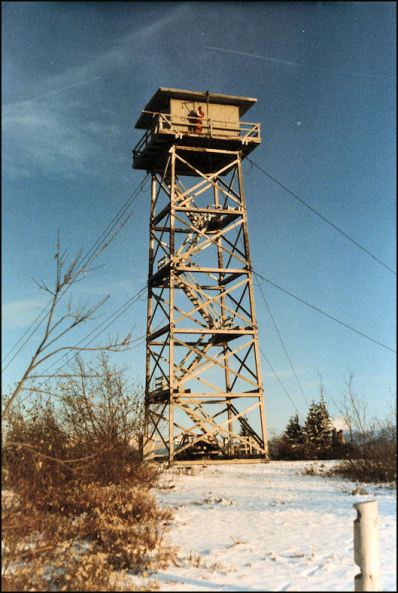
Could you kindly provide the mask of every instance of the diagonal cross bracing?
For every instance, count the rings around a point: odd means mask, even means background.
[[[169,461],[224,459],[228,460],[267,459],[267,445],[262,385],[247,227],[247,217],[240,155],[236,152],[220,151],[225,157],[221,167],[210,172],[201,171],[193,148],[172,145],[165,171],[152,175],[148,291],[146,395],[146,441],[151,444],[152,457]],[[181,175],[176,172],[181,163],[190,174]]]

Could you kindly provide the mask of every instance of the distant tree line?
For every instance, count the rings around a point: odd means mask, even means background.
[[[353,379],[351,375],[346,383],[347,391],[339,402],[334,402],[346,426],[346,434],[334,427],[325,401],[323,386],[321,385],[319,402],[311,402],[305,419],[301,423],[298,413],[291,416],[282,435],[270,440],[270,455],[272,459],[285,460],[337,459],[341,461],[330,470],[330,475],[335,475],[358,481],[396,484],[396,448],[397,443],[396,432],[396,406],[392,401],[392,406],[384,418],[368,420],[366,402],[354,393],[353,386]]]
[[[333,425],[331,419],[323,394],[321,393],[320,401],[311,403],[304,422],[300,422],[298,413],[290,417],[286,427],[281,437],[272,440],[270,444],[271,456],[275,459],[322,459],[342,457],[347,447],[344,435],[342,430],[337,431]]]

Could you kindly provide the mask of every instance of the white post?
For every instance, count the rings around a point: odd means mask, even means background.
[[[352,506],[357,510],[357,517],[354,521],[354,561],[360,568],[361,573],[355,576],[355,591],[380,591],[380,556],[379,543],[377,502],[375,500],[363,501],[365,502],[356,503]]]

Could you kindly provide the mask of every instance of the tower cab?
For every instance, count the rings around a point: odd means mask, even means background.
[[[260,124],[243,121],[240,119],[257,100],[252,98],[168,88],[159,88],[144,108],[134,128],[146,130],[143,136],[133,150],[133,168],[154,172],[163,170],[168,157],[170,147],[174,144],[192,148],[192,152],[197,152],[197,164],[201,171],[210,172],[220,166],[225,158],[225,151],[238,151],[244,159],[261,141],[261,133]]]

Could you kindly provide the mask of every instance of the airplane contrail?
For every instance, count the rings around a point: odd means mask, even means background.
[[[90,79],[83,80],[57,89],[54,89],[49,91],[25,100],[20,101],[4,106],[3,114],[6,115],[15,107],[20,107],[34,102],[47,97],[51,95],[58,94],[76,87],[87,85],[100,79],[100,75]]]
[[[261,55],[242,51],[227,49],[211,46],[206,46],[205,49],[217,51],[250,57],[264,60],[276,63],[303,68],[311,69],[352,76],[365,77],[387,78],[394,80],[394,76],[383,75],[379,74],[353,72],[322,67],[313,66],[285,60],[282,60]]]

